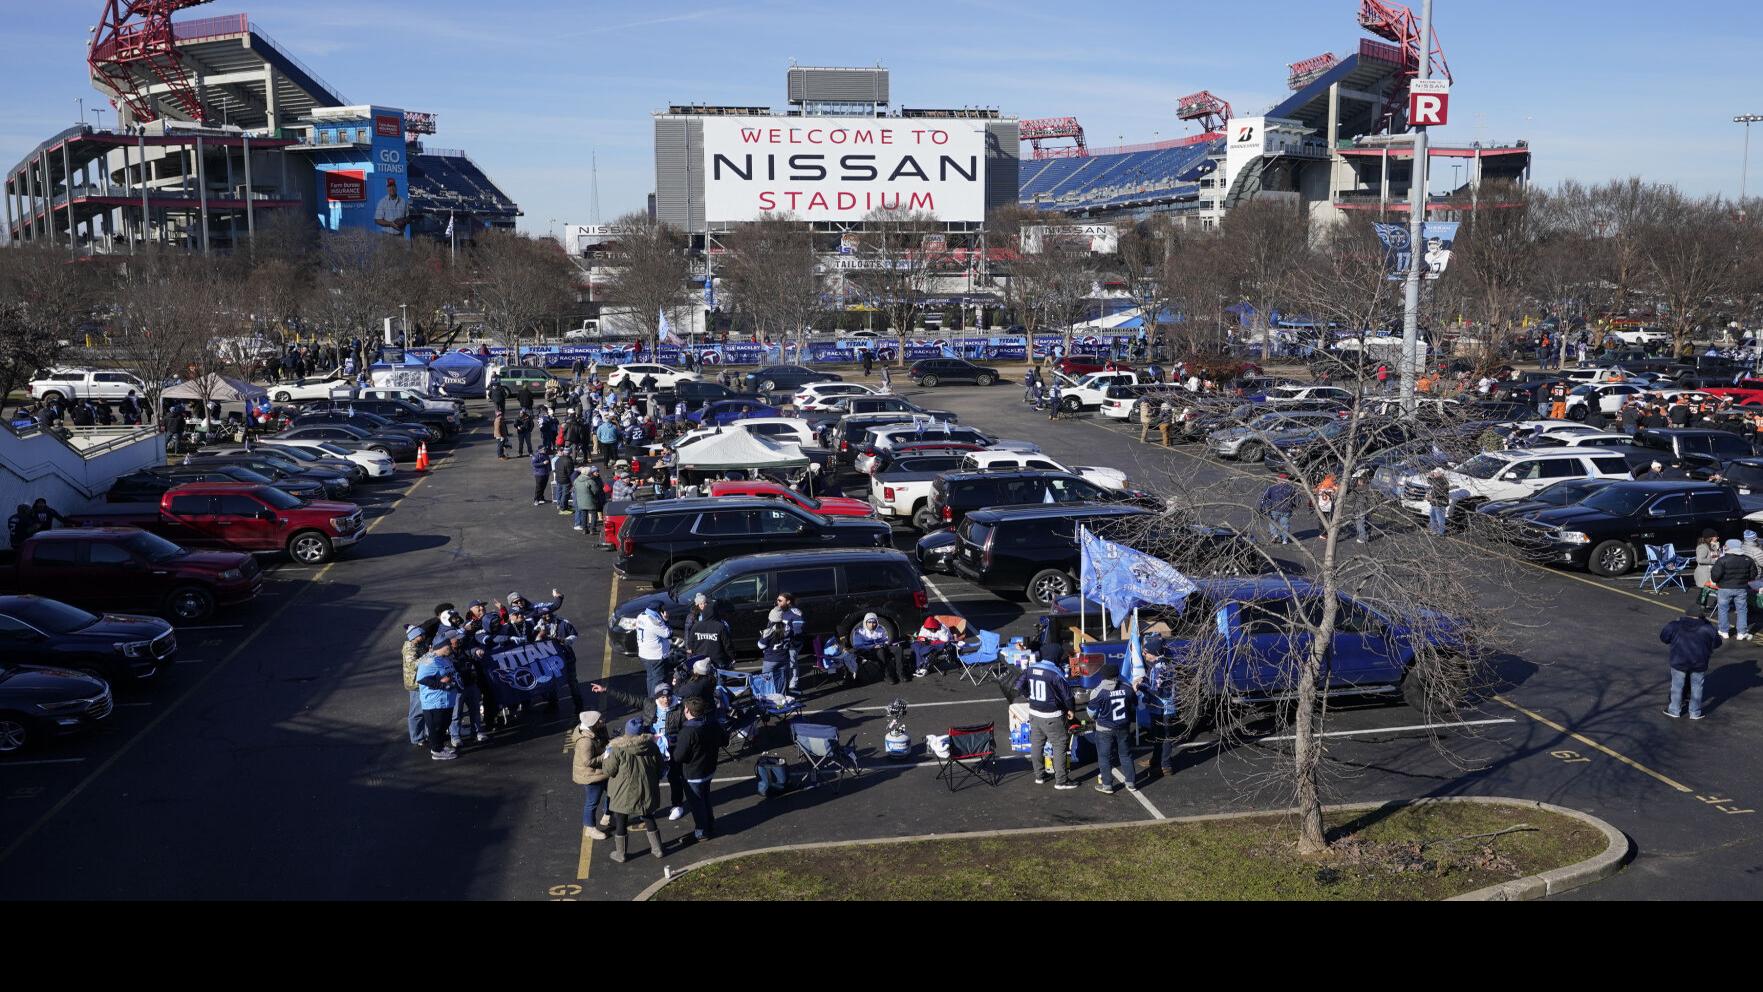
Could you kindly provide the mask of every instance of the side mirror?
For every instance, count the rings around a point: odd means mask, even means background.
[[[273,521],[276,517],[276,511],[267,508],[259,511],[256,515],[257,518],[267,521]]]

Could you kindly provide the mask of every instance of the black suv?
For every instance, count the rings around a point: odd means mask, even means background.
[[[1053,470],[1021,470],[1017,471],[976,471],[948,472],[933,483],[928,503],[929,514],[939,528],[959,525],[971,512],[992,507],[1082,503],[1124,503],[1155,510],[1162,507],[1156,496],[1136,490],[1109,490],[1072,473]]]
[[[912,365],[908,371],[908,376],[917,386],[934,387],[942,383],[957,382],[968,382],[982,386],[990,386],[998,381],[998,373],[995,369],[959,359],[946,358],[920,360]]]
[[[173,663],[178,644],[171,623],[153,617],[117,614],[93,614],[56,600],[33,595],[0,596],[0,654],[10,663],[48,666],[91,674],[119,686],[151,679]]]
[[[689,410],[696,410],[708,403],[725,399],[740,398],[746,395],[717,382],[690,380],[679,380],[670,388],[662,391],[666,406],[670,408],[678,401],[685,401]]]
[[[668,499],[631,506],[620,530],[617,573],[624,578],[647,578],[659,588],[672,588],[699,571],[726,559],[760,552],[830,548],[888,548],[891,542],[891,527],[885,522],[863,518],[827,518],[773,499],[761,497]]]
[[[432,437],[451,438],[457,434],[460,424],[457,414],[428,409],[406,400],[387,398],[366,398],[333,403],[345,410],[370,413],[385,418],[394,423],[418,423],[429,429]]]
[[[863,443],[870,429],[898,424],[910,424],[916,419],[924,419],[928,423],[933,422],[924,416],[911,413],[885,412],[874,412],[848,415],[841,418],[829,429],[823,433],[826,447],[833,451],[838,461],[849,465],[863,451]]]
[[[320,480],[296,476],[274,479],[241,465],[208,462],[189,465],[171,465],[145,469],[117,478],[105,496],[108,503],[158,503],[165,492],[174,486],[195,482],[247,482],[273,486],[301,500],[319,500],[327,498],[327,489]]]
[[[1694,429],[1647,428],[1636,432],[1633,443],[1635,447],[1657,451],[1661,461],[1673,461],[1686,468],[1700,468],[1711,469],[1728,460],[1752,456],[1751,446],[1746,439],[1724,430]]]
[[[742,379],[753,393],[765,394],[784,389],[794,389],[809,383],[843,381],[843,377],[835,373],[810,369],[799,365],[776,365],[761,367],[744,375]]]
[[[1181,527],[1189,532],[1180,539],[1176,567],[1190,574],[1235,575],[1264,571],[1270,566],[1248,539],[1227,528],[1215,528],[1163,519],[1139,506],[1098,504],[1023,506],[978,510],[969,514],[956,531],[958,543],[951,557],[954,572],[984,587],[1022,592],[1032,603],[1045,607],[1077,590],[1080,561],[1077,531],[1079,524],[1097,535],[1128,545],[1139,545],[1165,558],[1173,543],[1166,528]]]
[[[1601,488],[1577,503],[1532,513],[1526,525],[1526,543],[1541,560],[1585,569],[1606,578],[1624,575],[1645,559],[1644,547],[1672,544],[1682,553],[1692,548],[1704,529],[1714,530],[1722,539],[1735,538],[1752,525],[1747,520],[1748,511],[1734,488],[1716,483],[1663,480],[1616,482]]]
[[[635,653],[634,633],[620,629],[620,622],[654,606],[676,631],[681,628],[695,595],[701,592],[716,604],[717,615],[729,623],[732,643],[738,652],[752,652],[779,592],[793,592],[797,606],[804,614],[805,634],[846,637],[868,612],[876,613],[886,628],[897,637],[910,636],[923,619],[928,602],[922,581],[906,555],[896,551],[875,549],[828,549],[757,554],[727,559],[696,574],[676,588],[641,596],[621,604],[609,617],[608,636],[628,655]]]

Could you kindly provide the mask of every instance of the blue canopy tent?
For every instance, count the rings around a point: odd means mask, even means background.
[[[429,368],[436,378],[439,390],[445,395],[458,398],[483,398],[486,394],[486,369],[483,363],[471,355],[457,351],[445,352],[429,363]]]

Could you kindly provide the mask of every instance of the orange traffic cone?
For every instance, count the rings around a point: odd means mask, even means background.
[[[426,441],[420,442],[415,465],[415,471],[422,472],[429,470],[429,462]]]

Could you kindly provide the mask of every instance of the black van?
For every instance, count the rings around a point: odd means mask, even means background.
[[[715,603],[720,617],[729,623],[735,650],[751,653],[779,592],[790,591],[804,616],[806,636],[835,635],[844,639],[865,614],[873,611],[893,635],[904,638],[917,629],[929,605],[919,573],[903,552],[878,549],[834,549],[759,554],[730,558],[699,572],[675,589],[645,595],[623,603],[609,617],[608,634],[627,656],[636,654],[634,633],[619,628],[619,622],[654,606],[678,632],[696,594],[702,592]]]
[[[1031,469],[1016,471],[980,471],[948,472],[933,483],[928,502],[931,517],[939,528],[958,525],[971,512],[987,508],[1029,504],[1126,503],[1157,510],[1162,506],[1155,496],[1135,490],[1109,490],[1072,473],[1054,470]]]
[[[618,535],[620,557],[615,568],[620,577],[647,579],[659,588],[674,586],[700,570],[728,558],[767,551],[821,548],[890,548],[892,528],[885,522],[864,518],[828,518],[787,503],[763,497],[664,499],[631,505]]]

